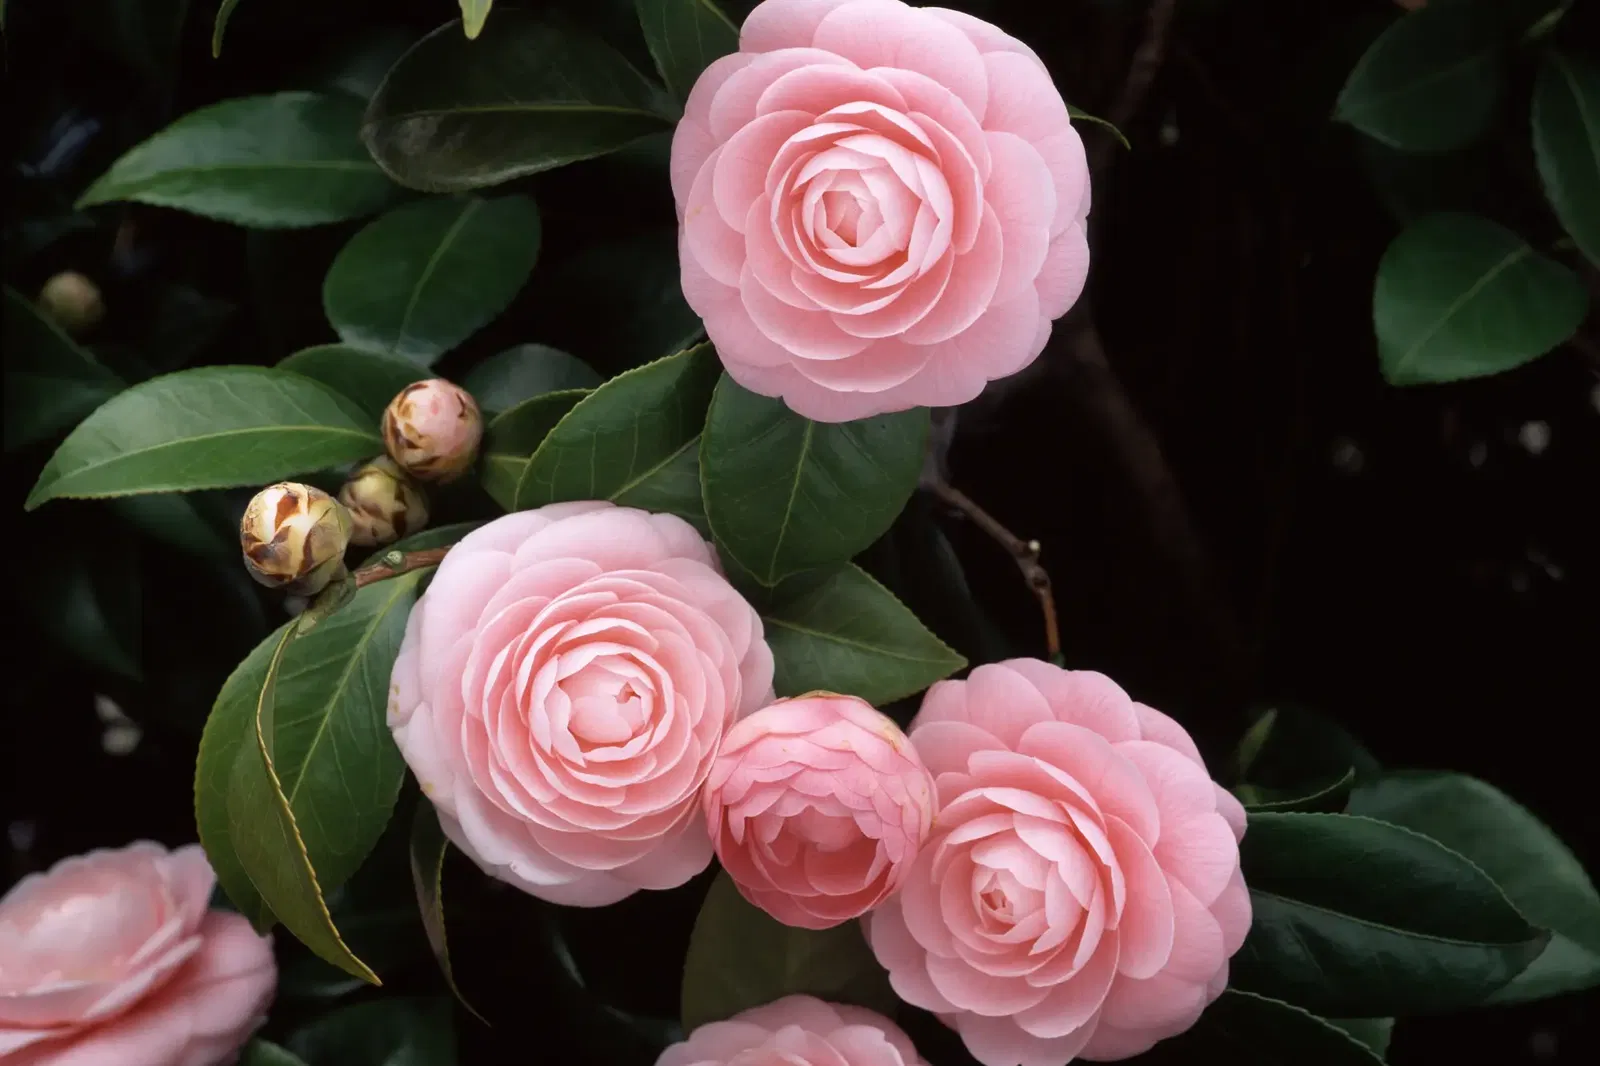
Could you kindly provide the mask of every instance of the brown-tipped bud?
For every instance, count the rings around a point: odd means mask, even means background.
[[[104,317],[105,307],[100,290],[91,279],[76,271],[64,271],[53,276],[45,283],[36,302],[39,309],[71,337],[79,337],[91,331]]]
[[[245,563],[253,579],[270,588],[280,588],[295,596],[314,596],[344,571],[344,553],[351,537],[351,517],[341,504],[323,491],[303,484],[286,482],[266,487],[251,500],[241,523],[241,545]]]
[[[381,455],[358,468],[341,488],[338,499],[349,512],[352,523],[351,543],[361,547],[385,545],[424,528],[428,520],[427,500],[424,494],[393,460]]]
[[[443,379],[434,379],[410,384],[392,400],[384,415],[382,433],[388,455],[409,475],[423,481],[445,483],[455,480],[471,467],[476,457],[483,430],[483,420],[476,401],[465,390]]]

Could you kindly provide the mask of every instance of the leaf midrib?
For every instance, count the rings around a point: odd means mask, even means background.
[[[332,692],[322,705],[329,713],[323,714],[299,767],[293,789],[287,798],[291,811],[305,778],[305,771],[323,740],[333,715],[331,710],[339,701],[353,676],[358,657],[363,657],[374,633],[386,619],[401,595],[415,585],[415,579],[409,579],[391,579],[396,588],[378,610],[346,658],[346,664]],[[425,570],[418,570],[413,573],[422,574]]]
[[[411,321],[422,292],[430,280],[440,261],[457,238],[468,220],[484,202],[475,198],[467,202],[435,247],[413,287],[400,321],[400,326],[389,353],[404,359],[401,354]]]
[[[319,432],[327,434],[348,436],[375,443],[379,440],[375,434],[347,428],[322,425],[281,425],[276,425],[202,434],[130,451],[122,452],[103,461],[78,467],[57,477],[50,487],[54,488],[69,480],[102,470],[124,461],[145,457],[170,448],[181,447],[213,439],[264,433],[297,432]],[[107,495],[119,495],[113,491]]]
[[[1523,243],[1485,272],[1465,292],[1449,305],[1429,329],[1396,360],[1395,369],[1397,373],[1408,369],[1410,363],[1445,327],[1459,312],[1493,280],[1516,263],[1532,255],[1533,249],[1528,243]]]
[[[1468,940],[1400,928],[1375,920],[1337,910],[1307,901],[1258,888],[1250,888],[1251,893],[1275,900],[1295,908],[1310,910],[1391,935],[1457,947],[1485,949],[1510,949],[1531,943],[1537,936],[1505,941]],[[1536,935],[1540,930],[1536,927],[1529,926]]]
[[[947,662],[956,657],[954,653],[936,658],[926,658],[880,646],[871,645],[855,639],[814,629],[809,627],[763,614],[762,618],[765,623],[832,643],[854,648],[874,654],[907,662],[932,664]]]
[[[766,573],[766,584],[771,585],[777,580],[778,561],[791,524],[800,485],[811,446],[816,426],[813,420],[807,419],[795,468],[788,499],[779,524]]]

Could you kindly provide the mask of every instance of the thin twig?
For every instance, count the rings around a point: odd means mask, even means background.
[[[1106,113],[1106,118],[1113,126],[1126,132],[1126,127],[1136,115],[1165,59],[1168,39],[1178,0],[1152,0],[1146,15],[1144,36],[1134,54],[1120,94]],[[1089,156],[1091,170],[1096,173],[1101,172],[1115,153],[1116,143],[1108,138],[1099,138]]]
[[[435,566],[443,560],[450,547],[411,552],[389,552],[376,564],[355,571],[354,576],[357,589],[378,581],[389,579],[414,570]]]
[[[1061,649],[1058,620],[1049,574],[1039,562],[1041,546],[1037,540],[1025,541],[1011,532],[963,493],[940,478],[925,478],[923,484],[944,502],[964,515],[1011,554],[1030,588],[1039,600],[1044,619],[1048,659],[1059,662]]]

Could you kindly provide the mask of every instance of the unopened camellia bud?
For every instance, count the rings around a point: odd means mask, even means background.
[[[36,302],[40,310],[70,336],[79,337],[93,329],[104,317],[105,307],[100,290],[91,279],[76,271],[65,271],[52,276],[43,287]]]
[[[352,526],[350,515],[339,502],[318,488],[286,481],[265,488],[252,499],[241,522],[241,545],[245,563],[252,577],[261,584],[299,596],[314,596],[345,571],[343,555],[350,541]]]
[[[426,497],[398,465],[387,456],[380,456],[358,468],[339,491],[339,501],[348,509],[352,523],[351,543],[360,546],[385,545],[425,527],[428,517]]]
[[[391,401],[384,415],[382,433],[388,455],[408,474],[421,480],[442,483],[453,481],[467,471],[475,460],[483,429],[483,420],[477,404],[468,392],[445,380],[433,379],[410,384]]]

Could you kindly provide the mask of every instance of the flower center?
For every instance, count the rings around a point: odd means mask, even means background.
[[[591,662],[561,681],[560,686],[571,702],[570,730],[575,739],[584,750],[622,744],[633,738],[649,721],[648,689],[631,664],[616,656]]]

